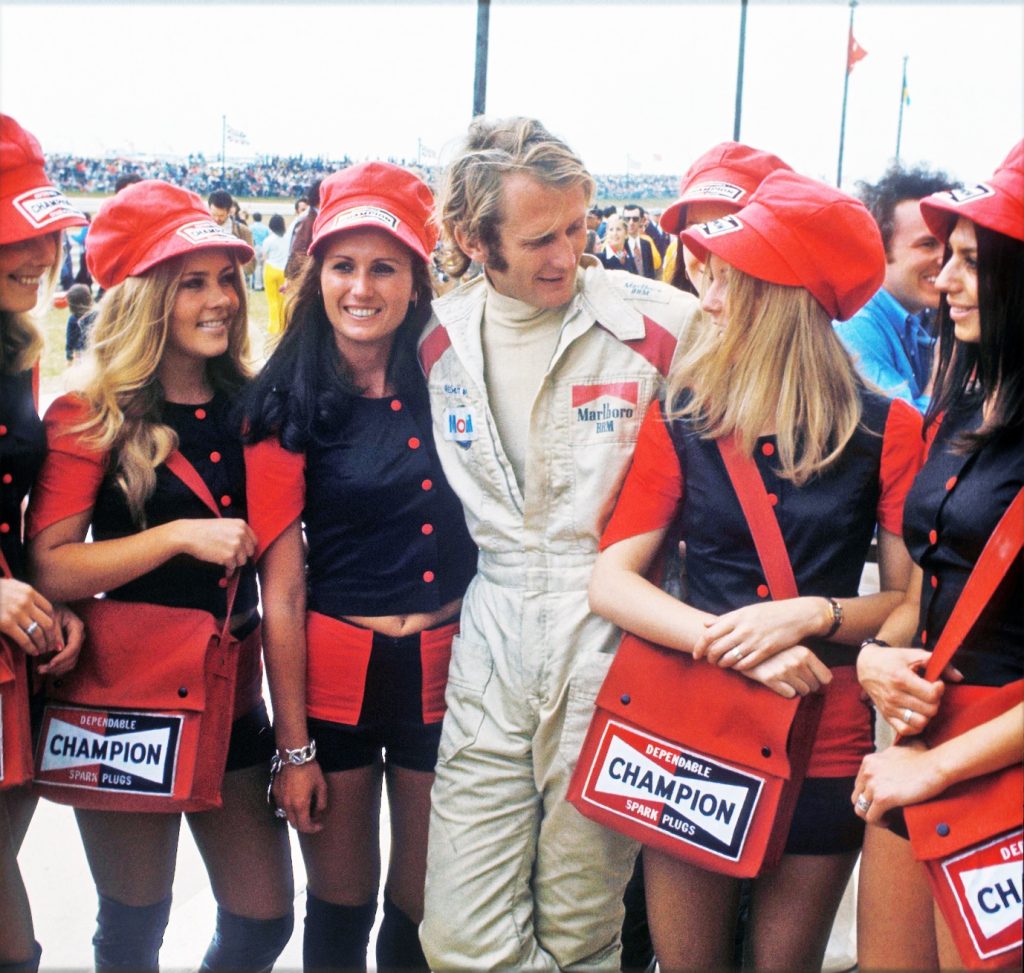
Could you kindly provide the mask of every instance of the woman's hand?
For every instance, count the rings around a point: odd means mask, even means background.
[[[307,763],[299,765],[284,763],[273,782],[272,793],[278,808],[284,812],[290,825],[302,833],[313,834],[322,830],[323,824],[321,818],[327,807],[327,785],[319,764],[315,759]]]
[[[810,636],[826,632],[831,624],[831,610],[826,599],[813,597],[799,597],[750,605],[728,612],[706,623],[705,631],[694,647],[693,656],[697,659],[707,657],[708,661],[724,668],[734,668],[740,671],[750,670],[779,652],[797,645]]]
[[[77,663],[84,639],[84,625],[79,617],[64,605],[56,605],[55,610],[55,627],[58,634],[58,643],[55,654],[37,666],[37,672],[41,675],[62,675],[74,668]]]
[[[15,579],[1,578],[0,583],[0,632],[27,654],[33,656],[56,651],[58,631],[54,619],[54,610],[50,602],[31,586]]]
[[[859,771],[851,799],[857,814],[871,824],[884,824],[883,817],[891,810],[932,798],[942,792],[946,785],[933,758],[933,751],[927,750],[921,740],[889,747],[885,750],[865,756]]]
[[[888,647],[870,644],[863,647],[857,657],[857,674],[859,682],[878,711],[897,733],[907,736],[922,732],[937,712],[944,690],[944,681],[927,682],[919,673],[926,666],[931,654],[922,649]],[[963,678],[957,669],[949,667],[944,675],[953,681],[959,681]]]
[[[827,666],[807,647],[796,645],[778,652],[753,667],[741,670],[743,675],[763,685],[787,699],[797,696],[804,696],[817,691],[832,681],[832,675]]]
[[[229,576],[254,556],[257,545],[256,535],[244,520],[233,518],[181,520],[173,522],[181,532],[183,551],[199,560],[223,566]]]

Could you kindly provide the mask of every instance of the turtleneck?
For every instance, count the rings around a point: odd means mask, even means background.
[[[566,308],[541,309],[499,293],[488,281],[482,327],[484,370],[490,408],[505,452],[508,457],[521,490],[524,484],[531,409],[556,347]]]

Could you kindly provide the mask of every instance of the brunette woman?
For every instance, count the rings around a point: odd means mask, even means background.
[[[425,966],[416,931],[422,915],[430,791],[440,735],[448,661],[462,596],[475,570],[476,555],[459,503],[447,485],[433,445],[426,388],[415,357],[416,340],[430,313],[429,261],[436,240],[430,191],[418,177],[394,165],[366,162],[324,179],[307,262],[291,305],[285,334],[253,388],[247,456],[252,523],[258,535],[266,653],[279,757],[272,792],[280,813],[298,830],[308,878],[304,955],[306,970],[364,968],[380,879],[379,840],[381,784],[386,779],[391,823],[391,853],[384,890],[384,917],[376,947],[378,968]]]
[[[259,623],[253,555],[256,537],[246,523],[244,465],[236,400],[246,380],[247,326],[245,292],[240,266],[253,255],[250,247],[213,223],[197,196],[156,179],[134,183],[104,204],[92,225],[88,258],[91,272],[106,291],[92,336],[93,373],[81,392],[60,397],[45,415],[49,453],[32,496],[30,515],[31,556],[42,591],[53,598],[86,598],[102,592],[130,615],[135,602],[172,609],[200,609],[222,621],[227,613],[227,578],[241,572],[229,626],[241,643],[233,722],[221,790],[223,808],[186,815],[218,902],[216,931],[202,964],[208,970],[268,970],[289,938],[292,922],[292,886],[287,835],[262,800],[273,739],[260,693]],[[99,897],[95,958],[97,969],[155,970],[169,911],[181,814],[78,809],[75,813]],[[171,458],[183,457],[221,507],[220,518],[170,470]],[[158,630],[140,633],[140,647],[155,653],[168,650]]]
[[[920,674],[942,631],[955,615],[958,599],[984,547],[1024,480],[1024,145],[1022,141],[988,182],[924,198],[920,208],[931,231],[946,244],[946,262],[935,284],[942,294],[939,313],[939,359],[931,404],[924,423],[931,444],[928,457],[907,498],[903,534],[916,565],[906,600],[864,646],[857,661],[860,680],[881,714],[912,745],[891,747],[865,759],[852,797],[858,814],[879,828],[869,828],[860,880],[859,957],[861,968],[948,968],[962,965],[946,925],[936,908],[922,864],[914,860],[908,840],[885,828],[890,811],[940,795],[952,786],[1020,762],[1024,756],[1024,654],[1024,572],[1020,553],[953,657],[944,679],[928,682]],[[989,722],[947,740],[942,728],[968,705],[999,687],[1018,701]]]
[[[29,313],[51,292],[62,262],[61,230],[85,224],[84,216],[47,180],[40,144],[10,116],[0,114],[0,636],[4,675],[22,674],[16,684],[20,699],[8,698],[1,714],[0,739],[14,737],[16,718],[24,719],[28,706],[26,657],[38,660],[37,673],[59,674],[73,667],[81,644],[81,625],[71,613],[53,604],[28,582],[22,535],[22,505],[45,455],[45,435],[37,413],[34,392],[42,339]],[[35,942],[29,905],[16,857],[36,803],[24,786],[12,786],[14,767],[0,767],[0,914],[3,918],[0,939],[0,971],[34,971],[38,965],[41,947]]]
[[[844,793],[872,742],[869,710],[861,703],[853,667],[855,647],[903,596],[911,564],[898,534],[903,495],[918,464],[919,442],[914,411],[864,389],[830,324],[833,317],[847,318],[864,303],[881,281],[885,259],[877,229],[862,204],[824,185],[784,170],[769,174],[739,212],[685,231],[680,240],[707,268],[702,306],[711,323],[672,369],[665,410],[652,407],[642,427],[634,462],[605,535],[590,589],[593,609],[642,637],[737,672],[788,698],[828,689],[811,759],[781,861],[753,880],[746,960],[753,969],[819,969],[831,924],[860,845],[863,830]],[[722,968],[731,962],[741,882],[644,849],[649,917],[658,961],[663,970]],[[801,597],[771,602],[751,534],[716,446],[726,436],[754,463],[770,497]],[[676,518],[687,546],[688,602],[679,602],[646,579]],[[877,522],[880,530],[881,593],[858,598],[861,569]]]

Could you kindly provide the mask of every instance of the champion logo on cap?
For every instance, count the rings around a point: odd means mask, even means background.
[[[959,189],[950,190],[945,194],[951,203],[958,205],[963,204],[995,195],[995,191],[989,186],[983,183],[978,183],[976,185]]]
[[[362,206],[342,211],[337,214],[331,222],[329,229],[323,232],[333,232],[354,224],[363,224],[367,222],[376,222],[387,227],[391,230],[396,230],[401,221],[392,213],[382,208],[373,206]]]
[[[713,238],[744,229],[744,225],[735,215],[728,215],[721,218],[708,222],[696,225],[695,229],[707,238]]]
[[[198,220],[185,224],[177,229],[176,233],[194,244],[200,244],[212,239],[234,241],[236,238],[222,226],[210,220]]]
[[[696,197],[723,200],[733,202],[739,202],[746,193],[745,189],[734,184],[722,181],[711,181],[697,184],[686,191],[685,198]]]
[[[40,229],[65,218],[82,216],[80,211],[74,207],[65,195],[53,187],[41,187],[24,192],[12,199],[13,205],[35,229]]]

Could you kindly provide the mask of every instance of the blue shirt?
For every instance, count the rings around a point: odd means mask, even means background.
[[[926,411],[931,397],[924,393],[929,380],[934,340],[921,323],[921,316],[909,314],[903,306],[883,288],[849,321],[834,323],[837,333],[855,359],[860,373],[890,396],[908,401],[922,413]]]
[[[267,225],[260,222],[254,222],[251,227],[251,231],[256,248],[259,249],[270,231]]]

